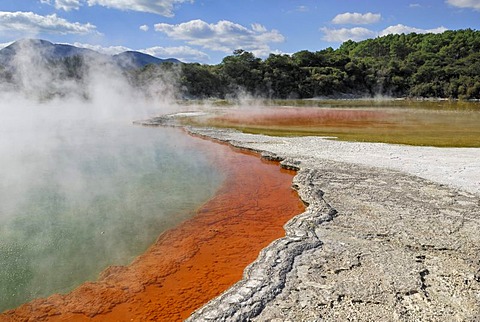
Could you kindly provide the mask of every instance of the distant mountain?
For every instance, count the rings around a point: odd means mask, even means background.
[[[91,59],[99,59],[105,61],[111,61],[123,68],[139,68],[149,64],[160,64],[165,62],[180,63],[180,61],[174,58],[164,59],[160,59],[156,57],[142,53],[133,51],[127,51],[113,56],[105,55],[90,49],[76,47],[71,45],[61,44],[54,44],[46,40],[34,39],[22,39],[0,50],[0,65],[7,66],[13,62],[17,54],[22,54],[22,57],[34,63],[37,59],[51,60],[53,61],[76,56],[80,56]]]
[[[93,58],[106,58],[107,56],[99,53],[92,50],[63,44],[54,44],[48,41],[36,39],[22,39],[0,50],[0,65],[10,65],[17,54],[21,54],[28,59],[33,57],[42,58],[48,60],[56,60],[76,56],[81,56]]]
[[[182,63],[177,59],[173,58],[165,59],[160,59],[156,57],[146,54],[134,51],[127,51],[113,56],[113,60],[119,65],[124,68],[136,68],[143,67],[150,64],[159,64],[167,62],[178,64],[176,63]]]

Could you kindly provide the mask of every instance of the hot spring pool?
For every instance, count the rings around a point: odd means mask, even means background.
[[[151,245],[162,231],[185,219],[202,203],[212,196],[220,185],[223,178],[211,165],[207,156],[197,148],[199,139],[189,137],[174,129],[139,127],[125,121],[105,120],[93,123],[90,118],[72,118],[71,114],[54,114],[44,109],[44,112],[3,114],[0,130],[0,311],[15,307],[34,298],[46,296],[58,292],[67,292],[86,280],[95,280],[100,272],[110,265],[125,265]]]

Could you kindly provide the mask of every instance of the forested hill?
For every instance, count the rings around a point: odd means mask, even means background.
[[[480,31],[468,30],[449,31],[439,34],[412,34],[390,35],[358,42],[348,41],[335,50],[331,48],[314,52],[302,51],[289,55],[272,54],[264,60],[255,57],[252,53],[241,50],[235,51],[233,55],[225,57],[219,65],[183,64],[181,82],[185,97],[225,97],[239,90],[252,95],[273,98],[351,97],[358,97],[382,95],[397,97],[426,97],[472,99],[480,99]]]
[[[225,58],[217,65],[203,65],[196,63],[181,63],[176,60],[164,60],[138,53],[125,53],[112,58],[135,62],[125,65],[117,64],[128,80],[140,90],[150,90],[157,78],[167,80],[179,89],[180,98],[226,98],[246,94],[263,98],[312,98],[316,97],[347,98],[384,96],[399,97],[424,97],[466,99],[480,99],[480,31],[468,29],[434,34],[414,34],[390,35],[358,42],[348,41],[335,50],[330,48],[314,52],[302,51],[289,55],[272,54],[265,59],[256,58],[252,53],[240,49]],[[31,40],[27,41],[44,50],[29,50],[30,56],[23,58],[20,73],[15,63],[16,48],[25,42],[18,42],[0,51],[0,91],[4,88],[21,89],[32,82],[21,80],[26,75],[29,80],[36,79],[40,71],[52,73],[49,78],[56,81],[42,83],[40,97],[46,97],[69,94],[70,88],[64,91],[49,84],[75,83],[77,87],[86,87],[83,77],[88,79],[88,72],[97,68],[85,68],[90,64],[94,64],[100,54],[71,46],[55,45],[45,41]],[[27,92],[34,90],[26,88]]]

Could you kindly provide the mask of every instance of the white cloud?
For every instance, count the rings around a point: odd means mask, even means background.
[[[377,36],[376,32],[365,28],[359,27],[349,29],[347,28],[336,29],[324,28],[319,29],[325,34],[322,39],[329,42],[343,42],[349,40],[358,41]]]
[[[68,11],[74,9],[79,9],[80,5],[80,0],[56,0],[55,3],[55,7],[58,9],[62,9],[66,11]]]
[[[78,9],[82,6],[86,5],[91,6],[99,5],[104,7],[128,11],[135,11],[153,13],[168,17],[173,17],[176,6],[183,3],[193,3],[195,0],[39,0],[43,3],[54,5],[56,9],[59,9],[67,11],[74,9]]]
[[[380,36],[382,36],[390,34],[400,34],[405,33],[403,34],[414,33],[422,34],[427,33],[441,33],[447,30],[449,30],[448,29],[442,26],[437,28],[431,29],[423,29],[412,27],[407,26],[400,24],[397,25],[388,27],[379,33]]]
[[[411,8],[418,8],[423,7],[419,4],[417,3],[413,3],[408,6]]]
[[[203,52],[193,48],[186,46],[180,46],[176,47],[152,47],[138,51],[157,57],[162,58],[176,58],[183,62],[208,62],[210,58],[207,54]]]
[[[140,30],[145,31],[145,32],[149,30],[149,26],[147,25],[143,25],[139,27]]]
[[[14,42],[9,42],[5,43],[0,43],[0,49],[2,49],[12,44]]]
[[[62,10],[69,11],[73,9],[78,9],[81,5],[80,0],[41,0],[41,3],[45,3],[50,5],[54,5],[56,9],[60,9]]]
[[[448,0],[445,2],[453,6],[461,8],[469,8],[473,9],[478,10],[480,11],[480,0]]]
[[[188,44],[200,46],[207,49],[229,53],[236,49],[243,49],[251,52],[258,56],[263,56],[268,55],[271,51],[269,43],[279,43],[285,40],[284,36],[276,30],[272,30],[268,31],[265,26],[258,24],[253,24],[251,29],[236,23],[224,20],[218,22],[214,24],[210,24],[200,20],[194,20],[174,25],[163,23],[155,24],[155,30],[166,34],[173,39],[186,41]]]
[[[96,26],[89,23],[83,24],[76,22],[73,23],[58,17],[54,14],[45,16],[39,15],[32,12],[6,12],[0,11],[0,32],[19,32],[26,33],[33,35],[40,33],[55,34],[87,34],[96,32]]]
[[[84,48],[93,50],[103,54],[112,55],[119,54],[119,53],[131,50],[130,48],[122,46],[113,46],[105,47],[98,45],[94,45],[76,42],[72,44],[74,45],[73,46],[81,48]]]
[[[99,45],[95,45],[76,42],[72,44],[73,46],[90,49],[107,55],[113,55],[121,53],[127,51],[136,51],[144,53],[160,58],[176,58],[183,62],[208,62],[210,58],[207,54],[203,52],[193,48],[187,46],[169,47],[162,47],[156,46],[143,49],[138,49],[136,50],[128,47],[122,46],[110,46],[106,47]]]
[[[256,23],[255,23],[251,25],[253,31],[260,33],[264,33],[268,31],[267,30],[266,27],[260,24]]]
[[[173,17],[176,5],[188,2],[192,4],[193,0],[86,0],[89,6],[98,5],[106,7],[111,8],[122,10],[127,10],[145,12],[153,13],[168,17]]]
[[[381,18],[381,14],[375,14],[370,12],[363,14],[346,12],[348,13],[338,14],[332,21],[332,23],[337,24],[352,24],[357,25],[368,24],[372,24],[378,22]]]
[[[432,29],[422,29],[399,24],[394,26],[390,26],[379,32],[365,28],[359,27],[352,28],[350,29],[346,28],[336,29],[325,28],[320,28],[324,35],[323,35],[322,39],[329,42],[344,42],[348,40],[359,41],[364,40],[370,38],[374,38],[378,36],[384,36],[390,34],[403,34],[416,33],[420,34],[429,33],[441,33],[449,29],[442,26]]]

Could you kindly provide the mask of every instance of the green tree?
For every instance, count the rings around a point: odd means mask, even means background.
[[[255,94],[263,91],[263,74],[261,68],[261,59],[256,57],[251,53],[240,49],[233,51],[233,55],[225,57],[222,61],[221,66],[221,71],[230,85],[230,89],[233,91],[239,88],[251,94]]]

